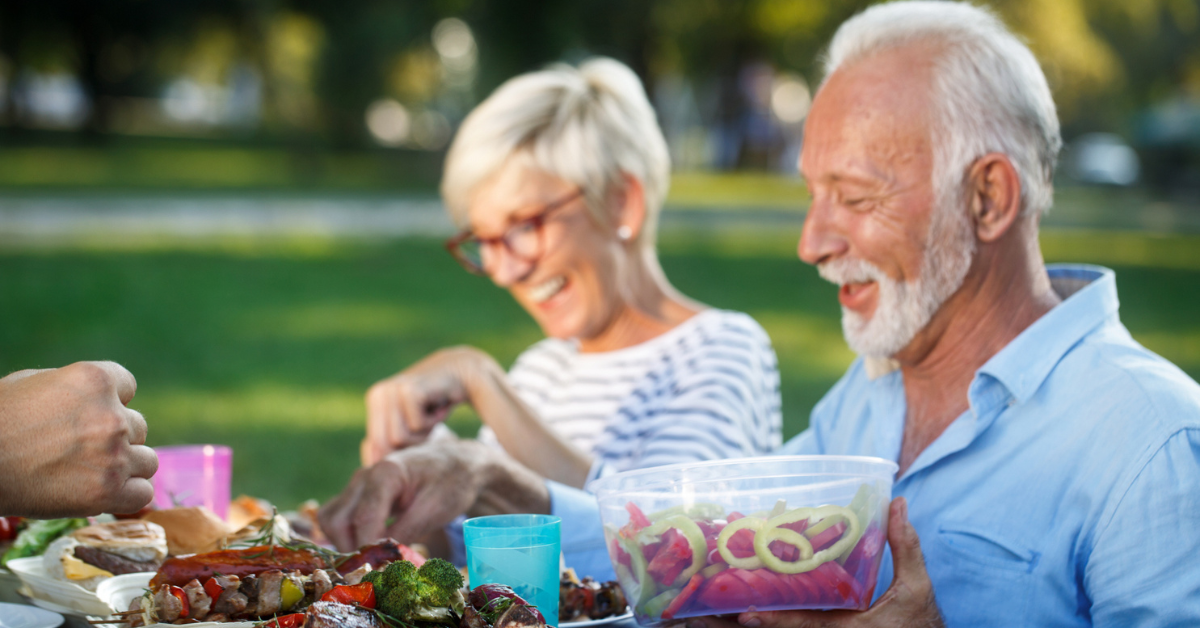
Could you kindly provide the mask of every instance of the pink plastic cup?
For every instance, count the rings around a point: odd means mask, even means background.
[[[159,468],[153,479],[156,508],[166,509],[176,506],[205,506],[222,519],[226,517],[230,500],[232,461],[232,451],[230,447],[221,445],[184,445],[154,448],[159,460]]]

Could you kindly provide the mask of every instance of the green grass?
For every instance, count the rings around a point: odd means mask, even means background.
[[[204,192],[303,192],[317,190],[340,192],[405,192],[435,193],[443,156],[439,153],[407,150],[329,150],[324,148],[244,145],[198,140],[165,140],[118,138],[103,146],[12,146],[0,148],[0,189],[7,194],[139,192],[173,191]]]
[[[311,497],[325,500],[341,488],[356,465],[363,420],[362,394],[369,385],[442,346],[464,343],[480,346],[507,364],[540,334],[535,326],[504,292],[461,271],[433,239],[408,239],[371,243],[304,239],[296,240],[227,240],[217,243],[158,242],[123,250],[96,245],[0,251],[0,370],[54,366],[84,359],[113,359],[129,367],[140,381],[134,404],[149,420],[151,445],[210,441],[232,445],[235,451],[234,490],[268,498],[285,508]],[[841,340],[834,289],[794,257],[799,221],[791,232],[668,233],[662,242],[663,262],[670,277],[684,292],[712,305],[746,311],[758,318],[773,338],[781,363],[786,436],[804,428],[809,410],[853,358]],[[1138,339],[1198,377],[1200,367],[1200,237],[1150,236],[1128,233],[1049,232],[1042,238],[1048,260],[1089,261],[1117,267],[1124,320]],[[470,412],[458,412],[451,422],[460,433],[470,433],[478,424]]]

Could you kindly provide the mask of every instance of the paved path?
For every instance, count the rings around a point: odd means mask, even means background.
[[[271,235],[385,238],[410,235],[447,236],[455,230],[436,198],[362,197],[150,196],[122,197],[98,196],[0,196],[0,240],[7,242],[37,242],[85,236],[162,236],[207,238],[223,236],[266,236]],[[1044,223],[1050,227],[1124,229],[1164,232],[1200,233],[1200,208],[1182,204],[1149,203],[1144,205],[1097,208],[1065,202],[1054,208]],[[731,228],[788,229],[799,233],[803,215],[800,209],[734,209],[669,207],[663,216],[663,229],[721,230]]]

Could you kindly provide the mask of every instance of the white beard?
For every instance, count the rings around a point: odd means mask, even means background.
[[[876,282],[878,287],[878,303],[872,316],[868,318],[843,307],[842,325],[844,336],[851,349],[861,356],[871,358],[889,358],[910,344],[913,339],[929,322],[945,301],[960,288],[973,259],[975,245],[971,222],[964,210],[956,207],[948,211],[935,207],[935,214],[930,226],[919,276],[911,282],[901,282],[892,279],[879,267],[860,259],[840,258],[822,264],[817,268],[821,277],[840,286],[849,283]]]

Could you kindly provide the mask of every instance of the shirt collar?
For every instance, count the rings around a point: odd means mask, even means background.
[[[1040,388],[1045,379],[1066,353],[1089,333],[1117,313],[1119,303],[1116,290],[1115,274],[1112,270],[1097,266],[1064,264],[1047,266],[1053,290],[1064,300],[1026,329],[980,368],[976,376],[987,375],[1002,384],[1016,401],[1024,403]],[[977,386],[971,385],[972,397],[977,390]]]
[[[1006,387],[1011,395],[1020,401],[1025,401],[1038,389],[1052,368],[1077,341],[1117,311],[1118,305],[1114,272],[1104,267],[1078,264],[1056,264],[1046,266],[1053,288],[1063,301],[1022,333],[987,362],[978,372],[992,377]],[[895,359],[865,357],[864,366],[868,379],[875,380],[901,368]],[[972,385],[972,397],[978,387]]]

